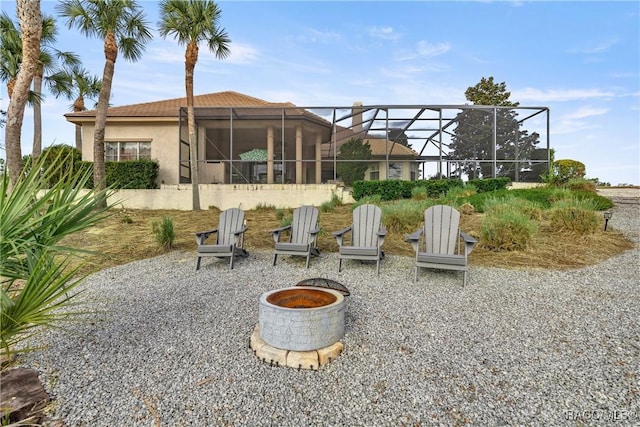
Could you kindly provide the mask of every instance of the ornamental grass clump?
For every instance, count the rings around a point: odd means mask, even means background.
[[[434,201],[428,199],[423,201],[409,200],[399,200],[391,204],[385,204],[381,207],[383,214],[383,222],[389,231],[395,233],[409,233],[414,231],[422,226],[424,219],[424,211],[430,206],[434,204]]]
[[[501,198],[490,198],[485,201],[484,207],[485,215],[482,221],[481,232],[481,242],[482,246],[492,251],[519,251],[527,249],[533,240],[538,228],[537,222],[532,217],[540,216],[539,209],[529,201],[509,196]]]
[[[570,198],[553,203],[548,212],[548,217],[552,230],[573,232],[581,235],[592,234],[602,225],[602,215],[597,212],[597,203],[589,199],[582,199]]]
[[[176,236],[174,228],[173,220],[167,216],[163,216],[161,221],[154,221],[152,224],[152,229],[157,243],[161,245],[164,249],[169,250],[173,248],[174,241]]]

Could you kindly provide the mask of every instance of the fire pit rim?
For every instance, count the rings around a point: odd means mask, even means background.
[[[260,304],[269,305],[276,307],[281,310],[299,311],[303,310],[308,311],[313,311],[325,309],[331,306],[340,304],[344,299],[344,295],[340,292],[332,289],[324,288],[320,288],[312,286],[292,286],[290,287],[280,288],[264,292],[260,297]],[[286,291],[305,290],[305,289],[313,291],[329,293],[335,297],[334,301],[328,304],[316,307],[304,308],[294,308],[277,305],[267,300],[269,296],[278,292]]]

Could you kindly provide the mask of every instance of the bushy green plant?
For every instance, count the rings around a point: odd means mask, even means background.
[[[552,168],[553,176],[553,184],[562,184],[567,183],[571,179],[584,179],[586,172],[586,168],[584,163],[570,159],[561,159],[553,162]]]
[[[28,351],[28,347],[15,350],[15,346],[46,327],[51,327],[80,313],[61,309],[74,303],[77,294],[74,290],[82,278],[76,276],[77,270],[68,268],[72,256],[82,251],[59,244],[65,237],[93,226],[106,216],[109,208],[105,202],[113,190],[90,192],[82,189],[91,178],[91,171],[86,170],[73,174],[63,173],[60,169],[65,167],[64,156],[60,154],[57,161],[52,161],[45,167],[42,159],[36,160],[12,187],[6,169],[0,177],[0,264],[0,342],[5,353]],[[59,176],[58,180],[50,184],[50,176]]]
[[[169,216],[163,216],[162,221],[154,221],[152,224],[152,229],[156,242],[166,249],[169,250],[173,248],[173,244],[175,240],[175,233],[173,221]]]
[[[157,188],[157,180],[159,169],[159,164],[157,160],[143,159],[120,162],[105,162],[105,168],[107,184],[115,188],[122,189],[152,189]]]
[[[548,213],[548,216],[552,229],[556,231],[569,231],[584,235],[593,233],[601,226],[603,219],[602,215],[596,212],[597,205],[594,201],[587,199],[570,198],[559,201],[553,204]]]
[[[375,195],[371,196],[367,196],[360,199],[356,200],[356,202],[351,205],[351,210],[353,210],[359,206],[365,204],[371,204],[378,205],[378,206],[382,205],[382,197],[379,195]]]
[[[508,209],[504,210],[500,209],[486,214],[483,219],[481,229],[481,242],[484,247],[493,251],[509,251],[524,250],[530,245],[537,230],[537,223],[515,209]]]

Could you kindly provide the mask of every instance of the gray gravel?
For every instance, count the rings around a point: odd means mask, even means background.
[[[336,254],[324,254],[306,271],[303,258],[280,257],[277,268],[271,266],[271,253],[253,253],[230,271],[226,262],[205,258],[201,271],[195,272],[195,253],[176,253],[105,270],[87,278],[85,298],[96,314],[70,328],[70,333],[50,332],[40,337],[50,347],[27,357],[24,364],[40,370],[42,379],[55,401],[53,417],[70,426],[153,426],[158,422],[163,426],[280,426],[523,425],[608,425],[617,417],[616,425],[640,424],[640,327],[639,252],[637,248],[592,267],[568,271],[516,271],[472,266],[467,287],[461,288],[461,275],[449,272],[422,272],[418,283],[414,285],[410,258],[388,256],[378,277],[373,266],[347,260],[342,273],[338,273]],[[341,356],[317,372],[272,366],[256,359],[249,347],[249,338],[258,319],[258,298],[264,291],[291,285],[309,277],[324,277],[340,281],[352,291],[347,301],[345,348]],[[609,227],[625,231],[638,244],[640,211],[637,199],[619,200]]]

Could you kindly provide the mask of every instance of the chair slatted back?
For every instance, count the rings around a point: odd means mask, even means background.
[[[459,239],[459,231],[460,213],[455,209],[450,206],[442,205],[435,205],[425,210],[424,217],[424,230],[426,249],[426,253],[453,255]]]
[[[217,238],[217,245],[231,245],[233,242],[233,233],[239,230],[243,227],[244,217],[244,211],[238,208],[229,208],[221,213],[219,219]]]
[[[317,228],[319,212],[317,208],[313,206],[302,206],[295,209],[293,215],[291,226],[291,231],[290,242],[296,244],[309,244],[311,239],[310,231]]]
[[[377,247],[378,243],[378,238],[377,234],[381,227],[382,211],[378,206],[370,204],[363,204],[354,209],[353,212],[352,246],[359,247]]]

